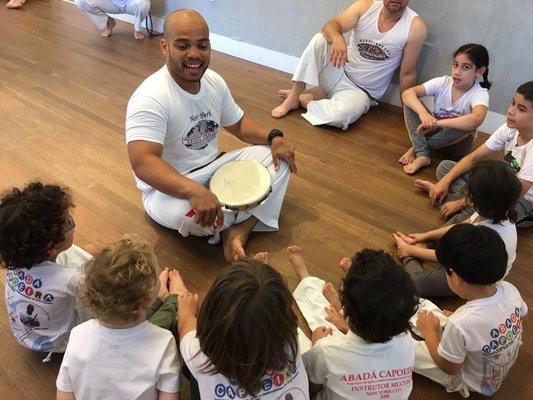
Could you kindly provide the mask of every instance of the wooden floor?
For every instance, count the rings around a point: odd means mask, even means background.
[[[156,39],[134,42],[131,25],[119,23],[112,39],[101,38],[88,19],[72,5],[58,0],[31,0],[20,10],[0,9],[0,189],[19,186],[36,179],[60,183],[72,188],[76,205],[77,243],[101,246],[117,239],[126,232],[137,232],[154,243],[161,266],[179,267],[190,289],[203,294],[224,264],[221,249],[200,238],[184,238],[151,222],[143,210],[128,162],[124,141],[125,107],[131,94],[139,83],[163,64]],[[399,228],[412,232],[437,227],[441,222],[425,197],[413,188],[413,178],[405,175],[396,161],[409,144],[399,108],[380,105],[345,132],[333,129],[311,127],[295,112],[281,122],[270,118],[268,113],[278,102],[276,91],[289,82],[289,75],[214,52],[211,67],[226,79],[236,100],[248,114],[266,126],[282,128],[296,146],[299,174],[291,179],[282,213],[279,232],[253,235],[247,248],[250,253],[265,251],[270,252],[270,262],[287,276],[291,289],[297,283],[285,258],[285,246],[295,243],[303,247],[312,274],[339,284],[341,274],[336,266],[339,258],[365,247],[382,248],[392,252],[391,232]],[[15,343],[8,326],[5,308],[0,307],[0,399],[50,399],[54,397],[56,376],[60,361],[59,355],[48,365],[41,364],[42,355],[31,353]],[[525,325],[524,343],[518,361],[494,399],[527,399],[533,394],[531,365],[533,354],[532,324]],[[533,294],[528,262],[533,257],[533,230],[521,230],[517,258],[509,278],[519,289],[527,303],[533,307]],[[411,399],[461,398],[457,394],[449,395],[439,386],[417,375]],[[221,150],[229,150],[242,145],[225,132],[221,139]],[[437,303],[452,308],[461,304],[457,299],[444,299]],[[418,175],[430,179],[434,177],[435,164]]]

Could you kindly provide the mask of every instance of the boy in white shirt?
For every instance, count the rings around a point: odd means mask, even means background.
[[[158,264],[152,249],[147,243],[137,238],[126,235],[114,245],[104,249],[87,264],[85,279],[80,289],[80,298],[97,318],[86,322],[72,330],[69,341],[56,383],[58,400],[136,399],[151,400],[179,400],[180,378],[176,341],[170,332],[146,321],[146,312],[160,291],[161,283],[157,276]]]
[[[311,349],[302,354],[310,382],[310,391],[316,394],[316,399],[407,399],[412,389],[412,371],[414,360],[414,342],[408,331],[410,327],[409,320],[416,311],[418,296],[409,275],[387,254],[380,250],[365,249],[350,258],[342,258],[340,265],[346,273],[339,298],[332,285],[309,275],[298,246],[291,246],[286,250],[300,282],[293,295],[298,305],[313,332]]]
[[[460,224],[453,227],[442,237],[437,250],[437,258],[446,270],[448,283],[451,289],[459,296],[467,300],[466,304],[460,307],[453,313],[434,313],[425,306],[418,312],[416,326],[425,341],[417,342],[414,371],[444,385],[448,392],[458,391],[467,398],[470,390],[486,395],[491,395],[499,389],[505,377],[517,358],[519,348],[522,343],[522,320],[527,313],[527,307],[516,288],[510,283],[501,281],[506,269],[507,255],[503,241],[495,231],[487,227],[467,224]],[[424,301],[432,310],[436,307],[429,302]],[[443,320],[444,328],[440,327]]]
[[[72,198],[68,190],[55,185],[45,185],[39,182],[29,183],[24,189],[13,188],[6,192],[0,200],[0,258],[7,269],[5,277],[5,296],[10,326],[17,341],[31,350],[45,352],[64,352],[70,331],[76,325],[90,318],[76,303],[78,285],[83,276],[83,265],[91,258],[90,254],[73,244],[75,223],[68,210],[73,207]]]
[[[519,86],[507,112],[507,122],[491,135],[485,143],[457,163],[447,160],[442,161],[437,168],[436,174],[439,181],[435,184],[422,180],[415,180],[415,186],[427,192],[433,205],[443,203],[440,208],[442,217],[447,219],[460,211],[462,215],[456,218],[462,221],[473,213],[462,193],[463,188],[468,178],[467,173],[472,167],[476,161],[487,158],[504,150],[503,160],[509,167],[515,171],[522,184],[522,195],[517,205],[516,210],[518,215],[516,221],[517,227],[525,227],[533,225],[533,140],[533,80]]]

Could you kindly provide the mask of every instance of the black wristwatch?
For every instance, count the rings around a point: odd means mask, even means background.
[[[276,137],[284,137],[284,135],[282,131],[278,129],[272,129],[269,133],[268,138],[268,142],[271,146],[272,142],[272,140]]]

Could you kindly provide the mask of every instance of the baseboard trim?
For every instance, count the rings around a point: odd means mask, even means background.
[[[251,44],[218,34],[211,32],[210,36],[212,48],[217,51],[239,58],[291,74],[293,73],[300,58]],[[506,116],[489,110],[484,122],[477,130],[491,134],[506,121]],[[391,82],[382,100],[384,102],[401,107],[401,102],[398,85]],[[153,29],[158,32],[163,32],[165,18],[156,16],[152,16],[153,24]],[[132,15],[124,14],[113,15],[116,19],[133,24],[134,18]],[[74,0],[63,0],[63,1],[74,4]]]

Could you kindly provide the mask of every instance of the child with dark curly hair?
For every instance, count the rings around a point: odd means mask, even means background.
[[[309,400],[307,376],[299,350],[297,334],[298,324],[297,317],[292,308],[293,300],[284,277],[271,267],[258,259],[247,259],[235,263],[223,269],[209,290],[198,312],[198,296],[191,294],[179,295],[178,320],[181,354],[188,368],[199,384],[200,398],[204,400],[220,399]]]
[[[447,284],[446,273],[443,268],[423,269],[422,261],[437,262],[435,249],[436,243],[451,227],[456,222],[460,222],[486,226],[496,231],[504,241],[508,255],[508,263],[506,272],[504,277],[508,274],[516,258],[517,240],[517,230],[514,222],[516,217],[515,206],[519,200],[522,186],[519,179],[507,165],[498,160],[482,160],[475,163],[469,173],[469,178],[465,186],[467,199],[472,205],[475,212],[464,221],[459,220],[465,216],[461,214],[447,222],[443,227],[423,233],[405,234],[399,231],[393,234],[393,238],[396,244],[399,258],[403,260],[404,266],[411,276],[421,296],[449,296],[455,294]]]
[[[448,284],[452,291],[467,302],[452,313],[443,311],[427,300],[422,300],[417,316],[412,321],[418,332],[425,340],[416,343],[415,372],[425,376],[443,385],[448,392],[458,391],[466,398],[471,390],[489,397],[499,389],[510,369],[516,361],[522,341],[522,323],[528,309],[516,287],[502,280],[507,267],[507,254],[503,240],[495,231],[485,226],[468,224],[459,224],[452,227],[442,238],[436,250],[438,260],[445,270]]]
[[[17,341],[29,349],[45,352],[64,352],[70,331],[76,325],[89,318],[82,308],[76,306],[77,287],[83,276],[83,265],[91,258],[90,254],[73,244],[75,224],[69,212],[73,204],[69,190],[58,186],[34,182],[21,189],[13,188],[4,193],[0,199],[0,256],[6,271],[5,285],[6,301],[10,326]]]
[[[158,277],[159,267],[152,247],[146,242],[134,236],[126,235],[115,244],[105,248],[87,264],[85,278],[80,288],[80,299],[96,318],[79,325],[72,330],[56,383],[58,400],[93,399],[179,400],[179,367],[176,342],[171,332],[146,320],[148,310],[158,295],[169,292],[163,277],[172,276],[171,292],[176,295],[185,293],[186,289],[177,271],[164,270]],[[170,314],[175,321],[175,306]]]
[[[332,400],[385,398],[390,399],[407,399],[412,389],[412,373],[415,353],[414,342],[409,332],[411,326],[409,320],[415,314],[419,299],[410,277],[390,256],[381,250],[364,249],[350,258],[342,258],[339,265],[345,273],[340,296],[330,283],[309,275],[299,246],[289,246],[287,250],[289,259],[300,281],[293,295],[304,317],[313,331],[311,349],[303,353],[303,360],[309,377],[311,393],[316,393],[316,399],[328,399]],[[372,391],[377,395],[368,395]]]

